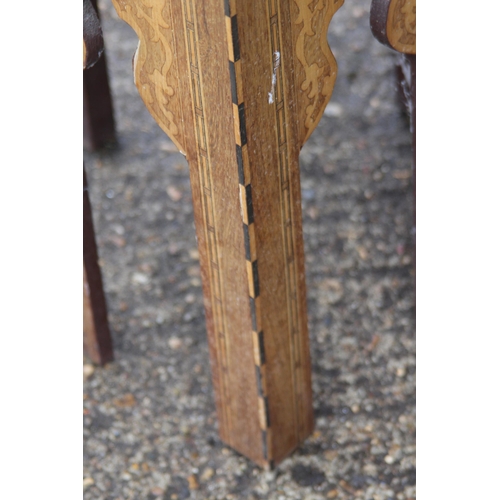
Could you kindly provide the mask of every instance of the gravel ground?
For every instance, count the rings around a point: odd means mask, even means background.
[[[322,121],[301,153],[303,213],[316,430],[303,446],[271,472],[263,471],[219,441],[213,399],[187,162],[146,111],[132,81],[131,59],[137,43],[135,33],[117,17],[110,0],[102,1],[101,10],[119,139],[118,147],[85,156],[116,357],[116,361],[101,369],[84,363],[84,499],[319,499],[323,498],[381,500],[415,498],[415,280],[411,138],[407,119],[398,105],[394,74],[397,54],[375,41],[369,29],[369,0],[347,0],[331,22],[329,40],[339,66],[337,83]]]

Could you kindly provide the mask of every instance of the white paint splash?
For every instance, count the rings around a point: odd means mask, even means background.
[[[277,71],[280,65],[280,52],[275,50],[273,60],[274,58],[274,63],[272,79],[272,83],[271,92],[268,93],[268,100],[269,104],[275,103],[274,102],[275,94],[275,90],[277,78]]]

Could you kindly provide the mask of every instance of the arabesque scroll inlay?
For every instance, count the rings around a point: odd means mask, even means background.
[[[387,26],[387,36],[392,46],[397,50],[404,53],[416,53],[416,0],[392,0],[389,7]]]
[[[139,38],[139,44],[134,59],[135,82],[141,96],[152,115],[181,151],[185,150],[180,143],[178,123],[182,120],[174,116],[173,107],[171,101],[175,93],[173,85],[178,77],[172,74],[172,66],[174,61],[173,40],[173,35],[171,23],[171,15],[168,1],[148,0],[112,0],[121,18],[129,24],[136,32]]]
[[[328,44],[327,37],[328,26],[333,15],[343,3],[343,0],[294,0],[300,12],[294,23],[303,25],[296,43],[296,55],[305,72],[305,78],[300,84],[300,90],[306,93],[310,103],[305,109],[305,122],[306,134],[302,142],[306,141],[318,123],[329,100],[335,84],[337,68],[337,64]]]

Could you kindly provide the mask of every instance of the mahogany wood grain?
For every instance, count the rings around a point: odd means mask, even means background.
[[[140,42],[134,59],[135,83],[149,111],[189,161],[215,398],[221,438],[230,446],[266,468],[280,462],[313,431],[311,375],[307,321],[299,162],[299,151],[316,126],[330,98],[336,76],[336,63],[326,40],[329,21],[344,0],[259,0],[112,0],[119,15],[137,32]]]

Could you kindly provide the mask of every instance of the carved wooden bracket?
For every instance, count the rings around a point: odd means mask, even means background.
[[[212,370],[221,437],[225,442],[263,466],[271,466],[284,458],[312,432],[313,422],[301,213],[301,200],[298,156],[301,148],[317,125],[330,98],[335,81],[337,66],[326,39],[329,22],[344,0],[113,0],[118,13],[138,33],[139,45],[135,57],[135,83],[149,111],[189,161],[194,210],[201,265]]]

